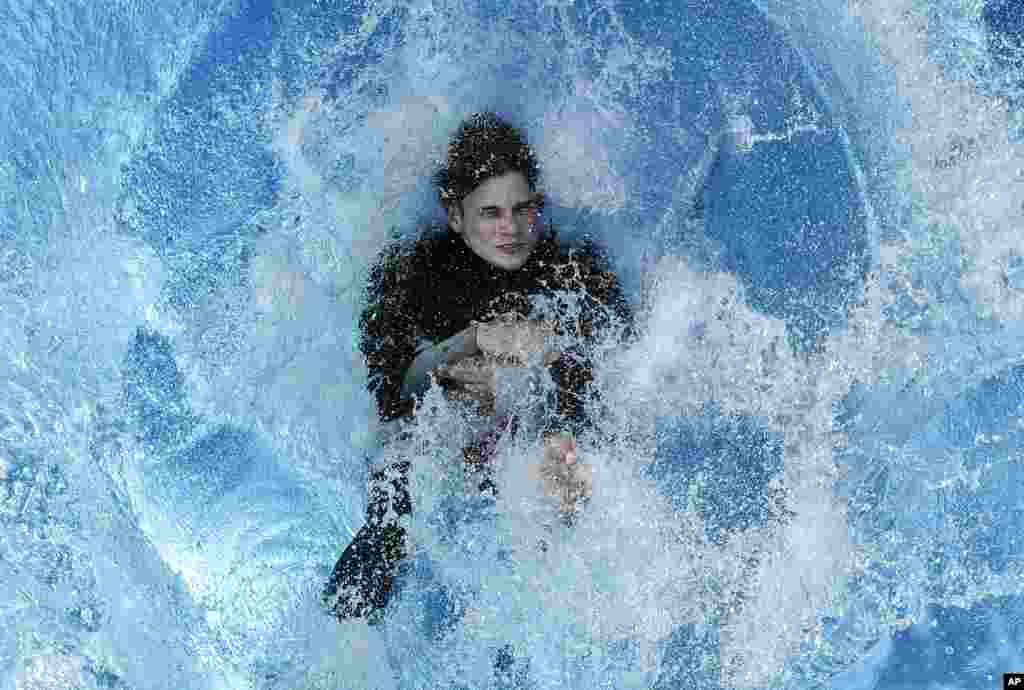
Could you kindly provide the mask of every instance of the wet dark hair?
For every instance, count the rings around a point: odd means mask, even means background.
[[[521,132],[492,112],[483,112],[471,115],[463,121],[449,144],[447,165],[434,175],[434,182],[437,187],[441,204],[446,208],[460,202],[477,187],[488,179],[512,172],[523,173],[531,190],[536,190],[539,174],[539,167],[535,156]]]

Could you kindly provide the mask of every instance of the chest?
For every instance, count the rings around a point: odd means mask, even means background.
[[[475,321],[486,321],[500,314],[516,313],[528,318],[531,310],[530,298],[542,290],[539,286],[516,286],[512,287],[463,284],[451,279],[437,281],[431,289],[419,295],[415,327],[416,337],[435,341],[449,337],[466,328]]]

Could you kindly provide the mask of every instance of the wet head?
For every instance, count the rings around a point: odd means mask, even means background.
[[[447,164],[435,177],[442,206],[447,210],[449,226],[475,254],[493,266],[510,271],[519,269],[525,264],[539,239],[538,217],[542,198],[536,191],[539,174],[537,161],[524,136],[519,130],[493,113],[473,114],[464,121],[450,143]]]

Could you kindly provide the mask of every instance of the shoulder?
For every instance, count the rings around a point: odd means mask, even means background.
[[[549,261],[566,288],[582,288],[590,292],[602,293],[618,285],[618,280],[613,270],[607,250],[590,237],[585,237],[564,243],[559,243],[552,239],[543,256]]]
[[[359,321],[360,327],[366,337],[372,339],[386,336],[393,345],[400,343],[413,347],[405,340],[410,328],[421,321],[425,312],[424,297],[430,294],[427,289],[431,276],[437,272],[430,265],[437,253],[437,242],[433,235],[421,232],[421,236],[414,238],[394,237],[379,250],[366,276],[362,294],[363,308]]]
[[[430,228],[416,238],[396,238],[389,242],[378,253],[376,259],[370,269],[367,288],[371,293],[383,290],[392,290],[402,286],[409,286],[424,278],[434,269],[444,253],[442,247],[443,238],[436,235]]]
[[[633,311],[626,296],[621,282],[615,271],[608,250],[588,236],[575,241],[559,246],[557,254],[560,264],[555,270],[561,289],[582,290],[589,297],[583,307],[588,315],[585,319],[590,320],[595,327],[602,328],[609,325],[609,313],[613,314],[626,328],[626,338],[632,337]],[[593,309],[600,304],[604,309]]]

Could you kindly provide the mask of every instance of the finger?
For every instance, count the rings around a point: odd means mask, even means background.
[[[478,399],[489,399],[493,397],[493,393],[487,385],[483,384],[471,384],[465,384],[464,388],[469,394]]]
[[[456,371],[449,374],[448,378],[457,382],[464,384],[482,385],[488,383],[490,377],[480,372],[468,371]]]
[[[529,341],[534,350],[542,350],[544,347],[548,339],[553,335],[553,331],[542,323],[534,325],[530,330],[529,337]]]
[[[581,495],[585,496],[589,496],[592,490],[592,471],[590,467],[586,465],[578,465],[575,469],[575,478],[580,490]]]
[[[547,438],[545,445],[545,451],[544,455],[547,462],[553,464],[557,463],[561,460],[563,455],[562,444],[562,438],[558,435]]]
[[[577,481],[567,481],[562,491],[562,497],[565,508],[570,510],[575,507],[578,501],[587,494],[586,487],[581,483]]]
[[[551,467],[557,464],[560,458],[560,451],[557,445],[551,442],[550,442],[545,446],[544,459],[544,463],[545,467]]]
[[[488,383],[494,376],[494,364],[475,363],[455,364],[444,368],[444,374],[446,377],[457,381],[471,383]]]
[[[559,447],[561,459],[567,464],[574,464],[576,461],[576,453],[577,449],[575,439],[571,436],[566,435],[561,438]]]
[[[569,465],[574,464],[577,460],[575,439],[569,434],[562,433],[551,437],[547,441],[545,452],[545,457],[548,462],[556,466]]]
[[[584,466],[579,466],[569,481],[567,492],[572,504],[590,496],[592,492],[592,486],[591,475],[588,468]]]

